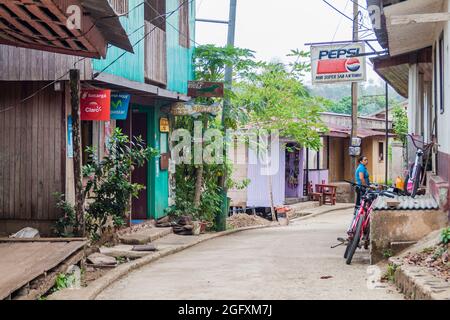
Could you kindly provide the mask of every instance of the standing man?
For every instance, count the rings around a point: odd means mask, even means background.
[[[367,157],[363,156],[362,155],[359,159],[359,165],[356,170],[355,175],[356,183],[360,186],[369,186],[370,184],[370,177],[369,173],[367,169],[367,166],[369,162]],[[361,188],[358,187],[356,190],[357,193],[356,204],[357,207],[360,206],[361,198]]]

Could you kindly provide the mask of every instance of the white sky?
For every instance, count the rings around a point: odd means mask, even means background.
[[[311,42],[328,42],[333,40],[337,41],[344,40],[352,40],[352,22],[335,11],[321,0],[238,0],[236,34],[236,46],[256,51],[256,57],[261,60],[270,61],[274,59],[287,62],[286,54],[292,49],[310,50],[303,44]],[[222,46],[226,44],[227,36],[227,25],[197,22],[196,41],[201,44],[211,43]],[[229,0],[197,0],[197,18],[228,20],[229,6]],[[352,16],[353,4],[351,0],[327,0],[349,16]],[[368,79],[381,80],[368,64]],[[362,31],[361,36],[365,35],[365,39],[375,39],[375,36]],[[361,5],[365,7],[365,0],[359,0]],[[369,22],[365,22],[365,26],[370,26]]]

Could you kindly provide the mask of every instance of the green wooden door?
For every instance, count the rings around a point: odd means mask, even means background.
[[[158,155],[149,161],[147,172],[147,202],[148,206],[147,219],[158,219],[165,216],[165,211],[168,207],[169,189],[169,175],[167,170],[160,170],[160,152],[168,152],[168,134],[160,134],[159,122],[162,115],[158,106],[133,106],[133,110],[146,115],[148,124],[147,133],[148,145],[154,148],[158,151]]]

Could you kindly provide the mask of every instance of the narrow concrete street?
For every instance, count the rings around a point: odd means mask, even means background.
[[[331,245],[336,244],[336,238],[344,235],[352,210],[343,210],[301,221],[292,222],[289,227],[262,229],[239,233],[209,241],[182,252],[163,259],[136,271],[112,285],[97,297],[100,299],[270,299],[403,299],[402,295],[389,285],[379,289],[368,289],[367,282],[368,252],[362,251],[356,253],[352,266],[347,266],[343,258],[344,247],[330,249]]]

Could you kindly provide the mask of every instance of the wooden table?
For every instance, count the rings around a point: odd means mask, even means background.
[[[315,193],[319,193],[322,194],[322,200],[323,204],[325,204],[336,205],[336,201],[337,197],[336,196],[337,190],[337,186],[324,184],[317,184],[315,187]]]

